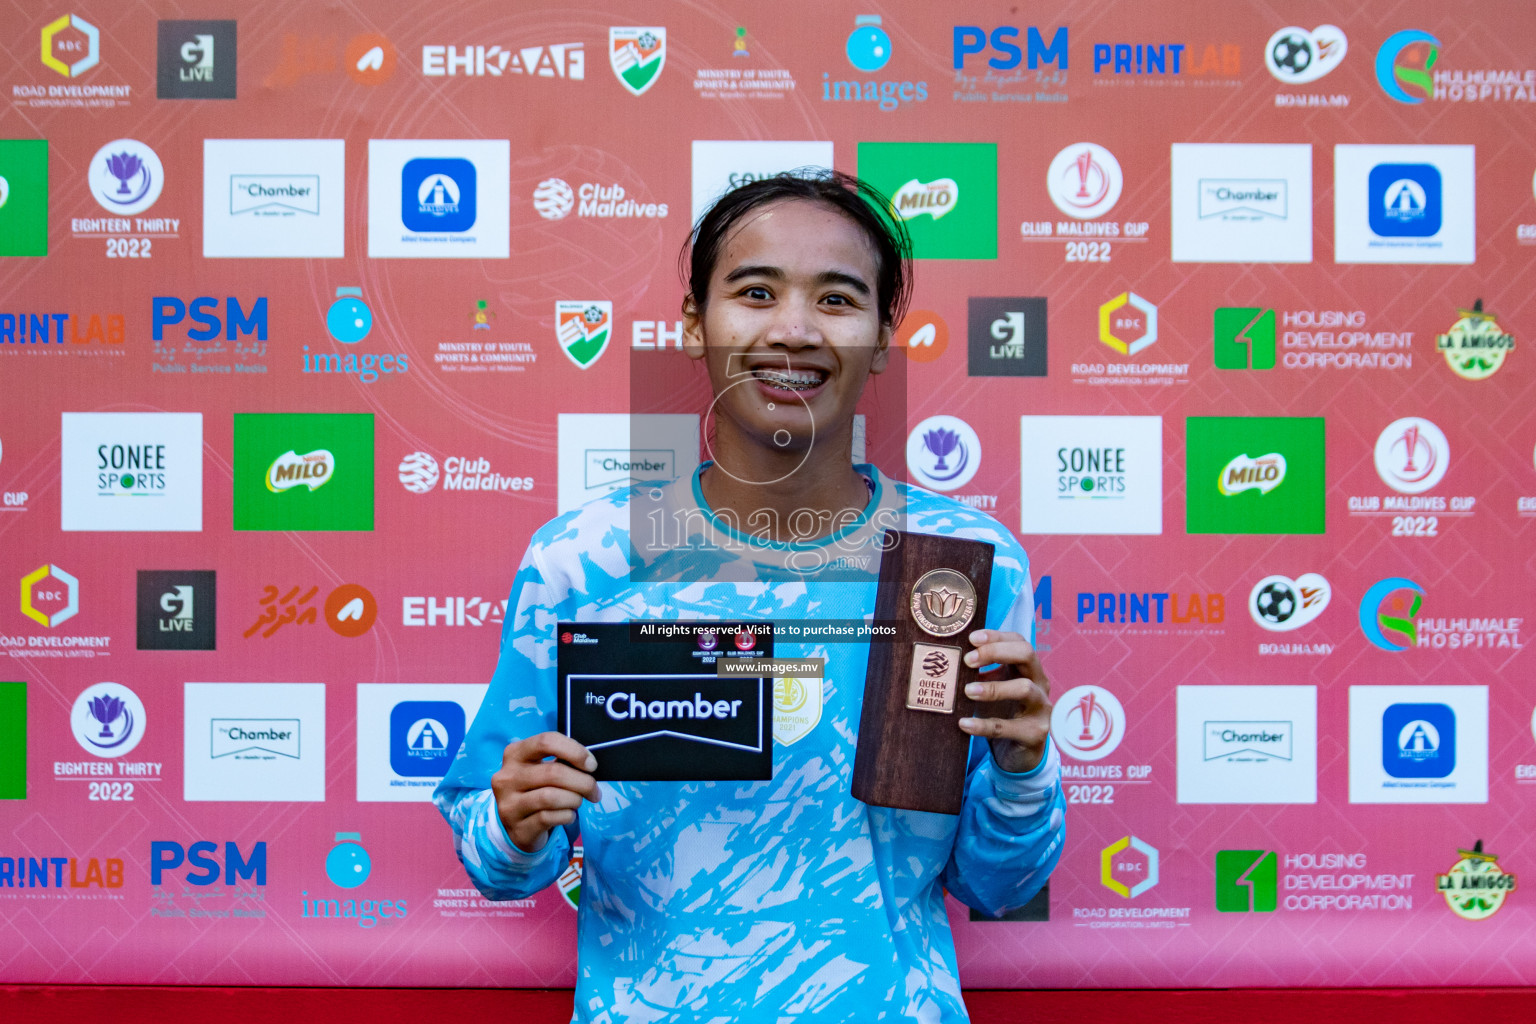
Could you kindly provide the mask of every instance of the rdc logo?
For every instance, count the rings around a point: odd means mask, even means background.
[[[367,337],[371,330],[373,321],[370,307],[362,301],[362,289],[355,287],[337,287],[336,299],[327,312],[326,321],[328,332],[336,341],[347,344],[357,343]]]

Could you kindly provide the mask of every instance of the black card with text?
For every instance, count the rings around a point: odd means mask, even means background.
[[[601,781],[694,781],[767,780],[772,778],[772,721],[771,678],[753,675],[719,678],[716,665],[720,659],[765,659],[773,657],[772,625],[758,622],[560,623],[557,628],[558,729],[589,748],[599,763],[594,776]]]

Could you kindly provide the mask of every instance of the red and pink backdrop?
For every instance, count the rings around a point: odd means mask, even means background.
[[[962,421],[972,476],[939,483],[1016,530],[1031,554],[1070,800],[1067,847],[1046,896],[1013,921],[978,920],[951,904],[963,981],[973,987],[1522,985],[1536,972],[1525,891],[1536,753],[1527,673],[1536,428],[1527,339],[1531,324],[1536,17],[1516,0],[1464,10],[1407,0],[1367,18],[1353,5],[1075,3],[1041,7],[875,3],[839,10],[665,2],[634,10],[495,4],[76,6],[4,12],[0,141],[0,574],[8,583],[0,693],[0,976],[9,982],[566,986],[574,981],[574,892],[492,905],[470,890],[422,777],[390,757],[421,737],[391,715],[405,702],[474,707],[494,665],[505,594],[529,533],[563,507],[626,478],[605,459],[629,444],[600,414],[697,412],[698,376],[683,366],[677,393],[632,396],[634,360],[672,358],[681,294],[675,259],[696,208],[732,179],[828,160],[909,200],[920,259],[902,385],[872,398],[869,451],[887,470],[934,482],[919,430],[912,466],[899,465],[909,432],[933,416]],[[287,448],[323,486],[262,479]],[[113,446],[157,449],[149,466],[96,466]],[[341,497],[296,520],[273,501],[323,497]],[[1081,474],[1056,465],[1057,451],[1100,459]],[[673,448],[666,465],[685,472],[696,453]],[[1479,903],[1461,886],[1493,878]]]

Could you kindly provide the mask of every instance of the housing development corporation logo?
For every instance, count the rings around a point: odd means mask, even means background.
[[[1429,33],[1419,30],[1404,30],[1391,35],[1379,48],[1375,61],[1375,73],[1379,85],[1390,98],[1404,104],[1420,104],[1435,97],[1435,83],[1433,70],[1440,57],[1440,41]]]
[[[998,204],[997,145],[990,143],[913,143],[865,142],[858,145],[858,174],[892,199],[891,214],[906,223],[916,258],[995,259],[997,255],[997,208]]]
[[[667,52],[665,27],[610,27],[608,32],[610,66],[621,85],[633,95],[640,96],[654,85],[665,65]]]
[[[157,99],[235,99],[237,95],[237,22],[233,20],[160,20],[157,27]]]
[[[1515,336],[1500,327],[1494,315],[1484,311],[1482,299],[1477,299],[1470,310],[1464,309],[1458,310],[1459,319],[1443,334],[1437,336],[1437,350],[1443,354],[1447,364],[1456,375],[1467,380],[1484,380],[1498,371],[1515,347]]]
[[[26,682],[0,682],[0,800],[27,799],[28,726]]]
[[[1217,307],[1213,317],[1214,363],[1217,369],[1272,369],[1275,365],[1277,351],[1275,313],[1273,309],[1241,307]]]
[[[1215,904],[1218,912],[1275,912],[1278,901],[1278,859],[1275,851],[1255,850],[1219,850],[1215,858]]]

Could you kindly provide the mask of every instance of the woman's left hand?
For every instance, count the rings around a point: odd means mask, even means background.
[[[1011,717],[969,717],[960,719],[958,725],[964,732],[989,739],[994,760],[1002,770],[1014,773],[1028,772],[1037,766],[1043,756],[1050,726],[1049,682],[1032,645],[1018,633],[996,630],[979,630],[970,634],[969,639],[976,649],[963,655],[967,666],[996,665],[966,687],[966,695],[978,702],[1015,701],[1016,705]]]

